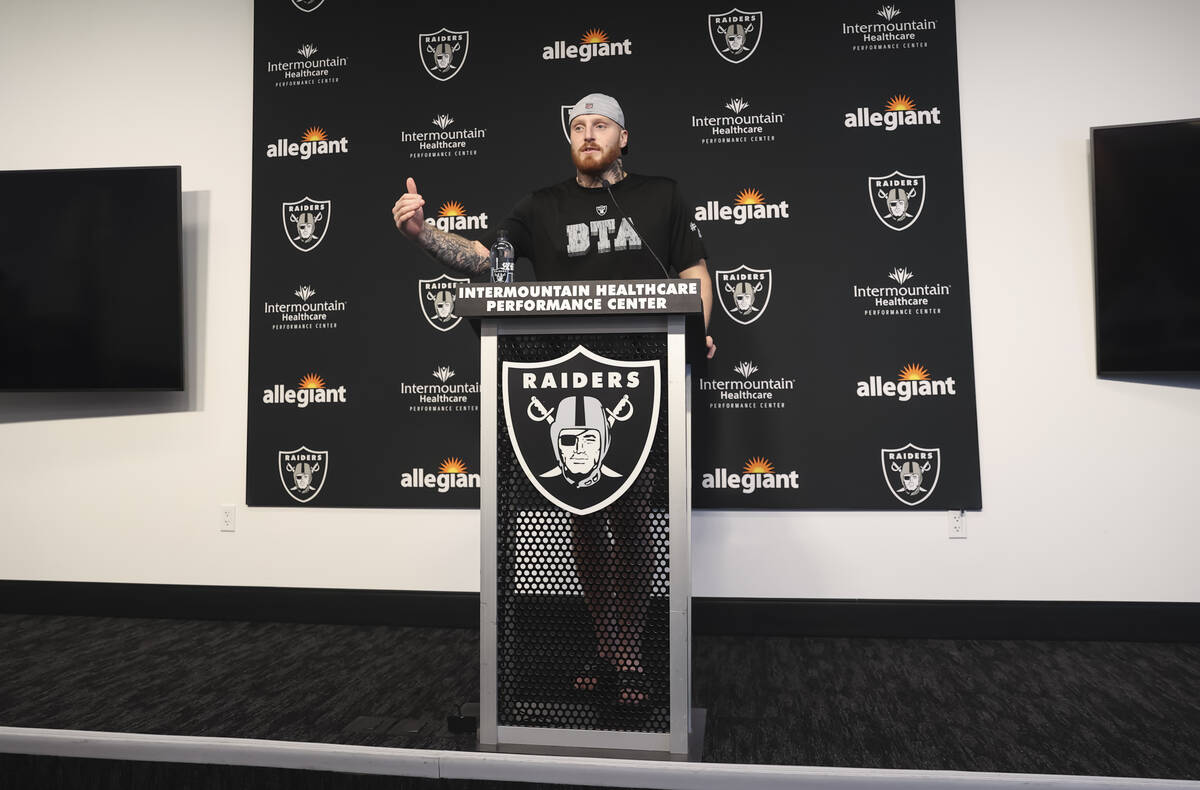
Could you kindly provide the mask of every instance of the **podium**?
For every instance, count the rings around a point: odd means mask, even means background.
[[[687,361],[705,348],[698,280],[628,280],[468,284],[458,288],[453,313],[472,320],[480,333],[481,474],[480,747],[501,750],[582,754],[599,748],[686,759],[693,725],[690,703],[690,374]]]

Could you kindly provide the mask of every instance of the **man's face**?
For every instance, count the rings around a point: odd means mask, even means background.
[[[595,429],[565,429],[560,432],[558,440],[559,451],[564,464],[571,473],[578,475],[586,475],[596,468],[600,461],[601,439],[600,432]]]
[[[919,488],[923,477],[919,467],[914,462],[907,462],[902,466],[901,479],[903,487],[906,491],[913,492]]]
[[[296,487],[300,490],[303,491],[309,488],[312,478],[310,467],[308,464],[299,464],[294,469],[294,479]]]
[[[620,155],[620,149],[627,143],[628,133],[613,120],[601,115],[579,115],[570,124],[572,160],[580,172],[590,175],[599,175],[606,171]]]
[[[908,201],[906,194],[894,190],[888,201],[888,204],[891,215],[895,218],[902,218],[907,212]]]

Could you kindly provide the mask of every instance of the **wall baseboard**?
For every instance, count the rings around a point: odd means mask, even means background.
[[[696,634],[882,638],[1092,640],[1170,642],[1200,642],[1200,603],[1154,602],[997,601],[712,598],[693,599],[693,627]],[[462,628],[478,628],[479,595],[472,592],[448,592],[106,583],[0,580],[0,613],[22,614],[284,622]]]

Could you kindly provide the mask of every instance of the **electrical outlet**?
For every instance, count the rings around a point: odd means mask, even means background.
[[[948,511],[949,534],[949,538],[954,539],[965,539],[967,535],[965,520],[965,511],[960,509]]]
[[[236,532],[236,505],[226,505],[221,507],[221,514],[220,531],[225,532]]]

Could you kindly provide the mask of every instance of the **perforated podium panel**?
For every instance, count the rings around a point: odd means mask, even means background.
[[[555,728],[667,732],[670,725],[668,650],[669,555],[667,405],[662,402],[649,439],[649,452],[638,476],[618,499],[595,512],[581,515],[551,506],[529,478],[511,442],[500,441],[497,450],[497,724]],[[663,334],[513,335],[499,338],[499,358],[511,362],[545,362],[563,357],[581,346],[607,359],[655,362],[665,366],[666,344]],[[620,445],[642,440],[615,420],[607,429],[613,456]],[[516,419],[529,421],[525,390],[515,389],[507,406]],[[541,388],[561,402],[577,397],[569,379],[566,387]],[[503,387],[496,410],[498,435],[508,435]],[[619,462],[612,462],[614,476],[632,472]],[[598,397],[602,408],[614,406],[621,396],[615,392],[606,403]],[[587,415],[568,415],[567,424],[586,422]],[[623,481],[614,477],[598,481],[592,487]],[[563,383],[557,371],[549,373],[555,385]],[[532,373],[543,381],[547,373]],[[549,471],[535,466],[534,474]],[[640,377],[639,386],[651,385]]]
[[[480,744],[687,752],[689,682],[690,574],[687,504],[686,373],[682,357],[683,319],[663,317],[609,321],[511,319],[484,325],[482,334],[481,403],[496,405],[482,424],[481,690]]]

